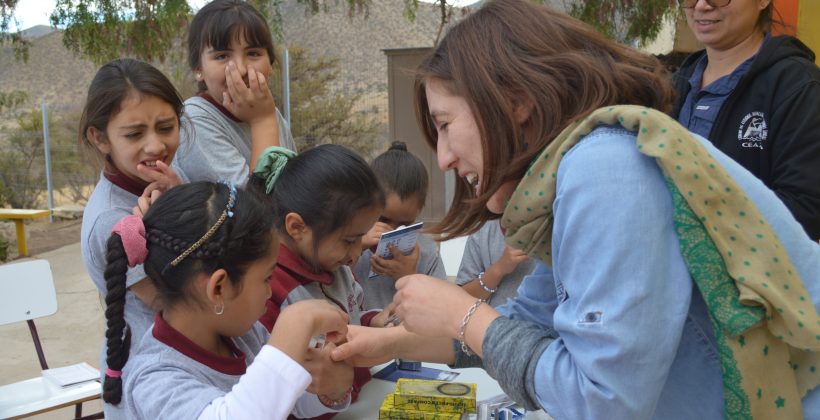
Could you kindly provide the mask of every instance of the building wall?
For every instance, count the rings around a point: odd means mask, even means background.
[[[801,0],[799,6],[797,24],[797,36],[810,48],[814,51],[816,55],[820,55],[820,27],[817,23],[820,18],[820,1],[816,0]],[[815,62],[820,64],[820,61],[816,57]]]

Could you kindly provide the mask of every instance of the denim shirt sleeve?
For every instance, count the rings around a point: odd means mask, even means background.
[[[622,130],[603,128],[590,134],[564,157],[559,170],[556,200],[554,204],[553,269],[541,264],[521,285],[518,297],[499,310],[510,318],[538,322],[557,331],[558,337],[532,358],[537,360],[536,366],[523,377],[525,387],[542,408],[556,418],[651,418],[676,354],[690,302],[692,283],[680,254],[672,219],[672,200],[659,169],[652,159],[639,154],[634,144],[634,136]]]

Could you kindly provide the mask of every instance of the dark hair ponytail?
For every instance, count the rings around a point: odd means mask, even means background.
[[[107,323],[106,338],[106,363],[109,369],[116,371],[121,371],[127,361],[130,347],[131,335],[124,318],[124,312],[126,289],[127,257],[124,250],[121,239],[117,233],[108,238],[106,258],[108,262],[104,274],[107,292],[105,299],[106,306],[105,315]],[[117,404],[121,401],[122,393],[122,377],[113,377],[105,374],[103,385],[103,401],[112,404]]]
[[[428,173],[422,161],[416,156],[408,151],[405,143],[400,141],[394,141],[388,150],[375,158],[371,166],[386,194],[395,193],[403,201],[415,196],[423,208],[428,188]]]
[[[198,182],[175,187],[162,194],[143,217],[148,254],[142,266],[156,288],[158,301],[167,309],[180,302],[194,299],[189,295],[191,280],[199,273],[210,274],[220,268],[226,271],[231,282],[239,286],[249,265],[268,254],[272,243],[272,218],[262,199],[257,195],[238,189],[232,209],[233,217],[227,217],[201,245],[174,266],[169,264],[203,237],[216,223],[226,210],[232,190],[224,184]],[[126,289],[127,257],[119,234],[112,234],[107,243],[107,265],[104,273],[107,291],[105,298],[107,327],[106,334],[107,351],[106,362],[112,371],[121,371],[128,360],[131,340],[130,332],[124,318]],[[104,402],[119,404],[122,396],[122,378],[105,375],[103,389]]]
[[[291,212],[299,214],[313,232],[313,242],[315,247],[326,236],[349,223],[358,211],[376,206],[384,206],[385,198],[376,176],[364,160],[354,152],[340,145],[324,144],[313,148],[288,161],[277,180],[270,194],[275,226],[284,233],[284,220],[286,215]],[[260,185],[256,179],[253,185]]]

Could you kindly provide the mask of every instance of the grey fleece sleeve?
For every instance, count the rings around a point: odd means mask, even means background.
[[[540,409],[534,385],[535,368],[540,357],[557,335],[554,330],[529,321],[513,320],[503,316],[495,319],[487,329],[483,342],[483,362],[484,368],[490,376],[497,380],[504,392],[514,400],[529,410]]]

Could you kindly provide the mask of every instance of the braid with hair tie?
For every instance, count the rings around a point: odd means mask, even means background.
[[[131,339],[130,331],[124,317],[125,298],[126,292],[126,273],[128,269],[127,256],[119,234],[112,234],[107,243],[107,249],[106,258],[108,263],[104,272],[107,292],[105,298],[106,307],[105,312],[107,326],[106,333],[107,346],[106,363],[108,367],[103,384],[103,398],[105,402],[116,405],[120,403],[122,395],[122,381],[120,373],[128,359]]]

